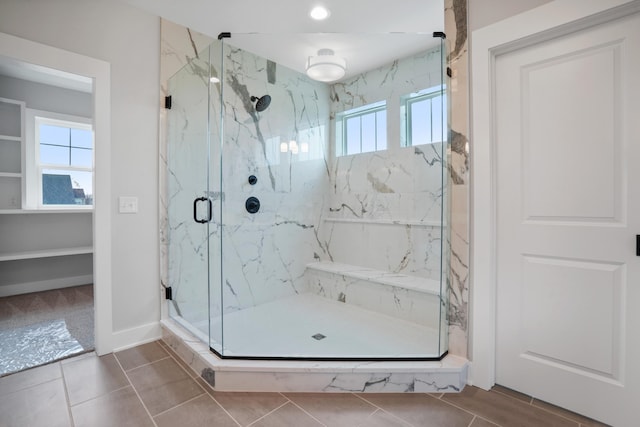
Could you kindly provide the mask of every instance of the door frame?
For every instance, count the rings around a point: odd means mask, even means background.
[[[496,362],[497,258],[497,205],[496,196],[497,184],[495,172],[497,164],[495,140],[496,121],[495,92],[495,61],[498,56],[640,11],[640,0],[556,0],[539,7],[472,32],[471,42],[472,124],[471,142],[471,263],[470,267],[471,317],[469,344],[471,361],[469,383],[488,391],[495,383]]]
[[[95,192],[93,216],[93,259],[95,328],[94,335],[96,354],[103,355],[113,351],[112,300],[111,210],[111,142],[110,135],[111,131],[110,64],[101,60],[46,45],[0,32],[0,54],[17,60],[88,77],[93,80],[93,118],[95,138],[94,169],[94,188]]]

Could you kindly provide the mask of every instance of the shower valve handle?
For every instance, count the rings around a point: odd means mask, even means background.
[[[194,199],[193,208],[193,214],[194,220],[195,222],[203,224],[211,221],[212,217],[212,203],[210,199],[206,197],[201,197]],[[202,202],[200,201],[206,201],[208,202],[207,209],[208,207],[208,212],[207,219],[198,219],[197,216],[197,208],[198,202]]]

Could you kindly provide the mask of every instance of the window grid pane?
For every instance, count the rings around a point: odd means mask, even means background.
[[[341,129],[342,132],[338,131],[337,136],[341,143],[337,145],[337,156],[355,154],[383,150],[387,148],[386,131],[386,105],[381,105],[381,103],[376,103],[371,109],[360,109],[350,114],[349,112],[340,114],[339,120],[336,125],[336,130]]]
[[[444,106],[446,103],[446,95],[440,91],[417,96],[416,95],[404,97],[406,116],[406,146],[412,146],[424,144],[441,142],[447,138],[443,131],[446,129],[446,109]]]
[[[62,205],[82,205],[89,206],[93,204],[93,131],[89,125],[79,122],[50,117],[36,117],[37,138],[35,142],[37,151],[40,157],[35,159],[41,193],[40,204],[49,206]]]
[[[52,164],[63,165],[70,166],[70,150],[68,147],[56,146],[58,145],[40,144],[40,164]]]

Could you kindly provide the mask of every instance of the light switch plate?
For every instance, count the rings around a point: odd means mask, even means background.
[[[130,196],[119,196],[119,213],[138,213],[138,198]]]

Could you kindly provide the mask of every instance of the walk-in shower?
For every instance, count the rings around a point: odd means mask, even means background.
[[[208,344],[221,357],[284,359],[437,359],[446,354],[449,263],[448,224],[448,111],[446,51],[443,35],[359,35],[374,44],[378,37],[415,39],[413,50],[329,84],[314,80],[301,71],[251,51],[252,41],[268,35],[232,35],[215,41],[168,81],[172,107],[168,112],[168,272],[172,295],[168,310],[171,317]],[[312,54],[326,45],[328,35],[290,35],[291,40],[308,44]],[[330,35],[335,45],[340,35]],[[351,36],[343,35],[346,44]]]

